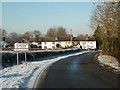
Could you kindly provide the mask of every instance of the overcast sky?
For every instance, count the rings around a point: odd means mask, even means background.
[[[44,34],[45,34],[50,27],[55,27],[62,26],[67,29],[68,33],[70,32],[70,29],[72,29],[72,32],[75,36],[79,34],[91,34],[92,31],[91,30],[89,26],[89,20],[92,13],[91,12],[92,8],[93,10],[93,3],[91,2],[2,2],[2,28],[3,28],[9,32],[14,32],[23,33],[27,31],[38,30],[42,31],[40,32]]]

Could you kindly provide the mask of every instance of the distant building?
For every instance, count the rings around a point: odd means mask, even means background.
[[[46,42],[41,42],[42,49],[50,49],[63,48],[68,48],[72,46],[72,42],[70,41],[48,41]]]
[[[36,42],[33,42],[31,43],[33,48],[35,48],[33,47],[37,48],[41,46],[40,44]]]
[[[85,37],[87,41],[89,38],[87,33]]]
[[[80,46],[82,46],[82,49],[96,49],[96,41],[80,41]]]
[[[23,39],[17,42],[18,43],[28,43],[30,49],[32,44],[32,43],[27,40]]]
[[[42,49],[55,49],[56,47],[55,43],[57,42],[52,41],[54,42],[48,41],[46,42],[41,42]]]
[[[66,37],[60,38],[56,37],[54,41],[49,41],[51,40],[46,41],[48,40],[41,42],[41,48],[44,49],[51,49],[64,48],[62,49],[67,48],[73,47],[74,48],[78,48],[82,47],[82,49],[96,49],[96,41],[91,41],[93,40],[89,41],[88,38],[89,38],[87,34],[86,36],[86,40],[82,41],[82,40],[79,39],[81,38],[73,37],[72,35],[72,40],[70,37]]]
[[[0,40],[0,48],[5,48],[10,44],[6,42],[7,41]]]

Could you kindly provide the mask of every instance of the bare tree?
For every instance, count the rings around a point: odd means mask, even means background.
[[[67,33],[66,29],[62,27],[58,27],[56,32],[56,36],[59,37],[66,37]]]
[[[107,53],[114,55],[112,56],[119,57],[116,55],[120,52],[117,50],[119,50],[120,40],[119,41],[120,31],[118,27],[119,27],[119,18],[120,20],[119,15],[120,9],[119,2],[103,2],[105,3],[101,3],[97,4],[95,8],[94,9],[93,14],[91,18],[91,25],[90,25],[94,31],[94,34],[97,39],[98,39],[98,38],[102,40],[102,49],[104,53],[109,54]],[[117,42],[119,43],[116,43]]]
[[[31,32],[28,31],[26,32],[21,36],[22,38],[23,39],[30,40],[31,36]]]
[[[46,36],[49,37],[56,37],[56,29],[54,28],[50,28],[47,32]]]
[[[77,36],[78,40],[86,40],[86,39],[85,35],[81,34],[80,34]]]
[[[10,43],[10,44],[14,44],[14,43],[19,41],[21,39],[19,34],[15,32],[10,32],[12,33],[9,33],[6,39],[6,41]]]
[[[34,30],[32,33],[34,40],[34,41],[39,42],[40,40],[41,32],[38,30]]]

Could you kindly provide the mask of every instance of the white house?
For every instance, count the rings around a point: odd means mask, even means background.
[[[82,46],[82,49],[96,49],[96,41],[80,41],[80,46]]]
[[[40,47],[41,45],[40,44],[36,42],[32,42],[31,44],[36,47]]]
[[[72,46],[72,42],[70,41],[58,41],[58,45],[59,44],[61,48],[68,48]]]
[[[42,49],[52,49],[56,48],[55,42],[41,42],[41,45]]]
[[[50,49],[63,48],[71,47],[72,46],[72,42],[70,41],[54,41],[52,42],[41,42],[42,49]]]

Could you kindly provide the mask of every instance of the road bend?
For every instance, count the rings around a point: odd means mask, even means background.
[[[94,60],[94,56],[96,53],[100,53],[97,51],[93,52],[91,52],[74,56],[71,56],[67,58],[62,59],[50,66],[50,68],[48,68],[46,72],[47,72],[42,79],[39,80],[36,86],[36,88],[118,88],[118,83],[119,79],[118,75],[111,72],[103,68],[97,64],[96,64]],[[42,80],[42,84],[41,82]]]

